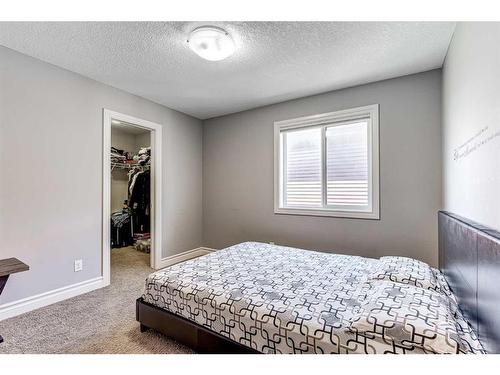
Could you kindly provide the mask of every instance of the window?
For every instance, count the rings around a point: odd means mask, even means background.
[[[379,219],[378,113],[378,104],[364,107],[282,121],[275,123],[275,213],[285,214],[346,217],[372,219]]]

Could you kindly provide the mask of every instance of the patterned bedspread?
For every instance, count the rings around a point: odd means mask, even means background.
[[[461,312],[441,273],[416,260],[398,257],[384,257],[379,260],[353,256],[331,254],[252,242],[246,242],[153,273],[147,278],[143,300],[181,316],[235,341],[264,353],[478,353],[484,352]]]

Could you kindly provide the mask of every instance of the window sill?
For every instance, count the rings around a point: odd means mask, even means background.
[[[380,220],[380,216],[379,212],[348,211],[336,211],[317,209],[305,209],[283,208],[275,208],[274,212],[275,214],[290,215],[308,216],[327,217],[346,218],[359,219]]]

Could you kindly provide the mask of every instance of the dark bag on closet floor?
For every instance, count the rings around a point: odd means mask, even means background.
[[[116,220],[116,216],[114,219],[115,214],[113,214],[111,220],[111,247],[114,248],[124,247],[133,245],[133,226],[132,220],[130,215],[122,216],[120,220]]]

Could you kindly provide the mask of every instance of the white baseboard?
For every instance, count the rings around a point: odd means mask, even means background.
[[[102,276],[96,278],[67,286],[26,298],[16,301],[0,305],[0,321],[58,302],[107,286]],[[199,247],[188,251],[161,259],[159,269],[184,261],[208,254],[217,250],[204,247]]]
[[[178,263],[208,254],[217,250],[205,247],[204,247],[200,247],[177,254],[161,259],[158,269],[164,268],[172,265]]]
[[[16,301],[0,305],[0,321],[58,302],[82,294],[98,289],[104,286],[104,281],[103,276],[81,282],[36,295]]]

